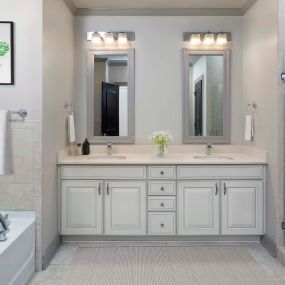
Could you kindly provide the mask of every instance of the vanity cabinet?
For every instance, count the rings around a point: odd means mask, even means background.
[[[100,181],[62,181],[61,186],[61,234],[66,235],[93,235],[102,234],[102,182]]]
[[[178,185],[178,224],[179,234],[184,235],[219,235],[219,186],[218,182],[214,181],[188,181],[186,182],[180,182]]]
[[[126,181],[122,182],[118,182],[106,181],[105,184],[106,191],[105,200],[105,234],[110,235],[146,235],[146,182],[136,182],[138,181],[130,182]]]
[[[68,235],[151,236],[190,236],[263,235],[265,231],[264,221],[265,211],[264,203],[265,189],[265,166],[261,165],[156,165],[101,165],[64,165],[59,168],[60,186],[61,235]]]

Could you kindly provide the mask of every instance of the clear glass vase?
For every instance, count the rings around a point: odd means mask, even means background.
[[[156,145],[155,153],[157,157],[161,158],[164,157],[165,153],[166,153],[166,149],[167,149],[166,145]]]

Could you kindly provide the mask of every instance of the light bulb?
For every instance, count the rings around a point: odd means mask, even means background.
[[[94,32],[96,33],[93,33],[92,38],[92,42],[96,44],[97,45],[101,45],[102,43],[102,39],[99,33],[98,32]]]
[[[128,42],[127,35],[124,31],[123,33],[119,33],[118,36],[118,44],[122,46],[125,45],[127,45]]]
[[[192,34],[191,37],[190,41],[191,45],[200,45],[201,43],[201,35],[199,34]]]
[[[220,45],[226,45],[228,40],[227,39],[227,34],[223,33],[219,33],[221,34],[218,34],[217,39],[217,44]]]
[[[112,33],[111,32],[107,32],[109,33],[106,33],[105,37],[105,41],[106,45],[113,45],[114,43],[114,38]]]
[[[215,40],[214,38],[214,34],[210,33],[206,33],[208,34],[205,34],[203,43],[206,45],[210,45],[214,44]]]

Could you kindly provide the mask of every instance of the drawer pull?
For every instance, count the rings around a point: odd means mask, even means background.
[[[101,195],[101,183],[99,183],[98,192],[99,195]]]
[[[109,182],[107,185],[107,195],[109,195]]]
[[[164,228],[164,224],[162,223],[159,225],[163,228]]]
[[[164,171],[161,171],[160,174],[163,175],[164,175]]]
[[[164,203],[161,203],[160,206],[163,207],[164,207]]]
[[[226,195],[227,191],[226,183],[223,183],[224,191],[224,195]]]
[[[161,187],[160,190],[163,191],[166,189],[163,187]]]
[[[218,195],[218,183],[216,183],[216,190],[215,195]]]

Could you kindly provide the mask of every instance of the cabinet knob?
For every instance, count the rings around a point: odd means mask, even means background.
[[[163,191],[165,190],[164,187],[161,187],[160,190]]]
[[[164,226],[164,224],[162,222],[160,226],[163,228]]]
[[[224,195],[228,194],[227,193],[227,188],[226,183],[223,183],[224,189]]]
[[[164,203],[161,203],[160,206],[163,207],[164,207]]]
[[[164,171],[161,171],[160,174],[163,175],[164,175]]]

